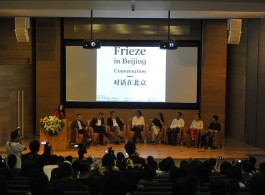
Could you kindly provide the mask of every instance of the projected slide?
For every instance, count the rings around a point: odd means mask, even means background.
[[[87,105],[84,107],[95,107],[100,106],[105,108],[110,106],[132,107],[136,105],[152,105],[150,108],[154,105],[162,107],[167,104],[169,109],[176,104],[181,105],[189,104],[193,106],[198,106],[198,79],[199,64],[198,60],[199,52],[199,48],[198,43],[191,43],[189,42],[179,46],[177,50],[164,50],[159,48],[158,43],[143,42],[135,44],[134,42],[110,41],[102,42],[101,49],[84,49],[80,42],[74,40],[65,46],[65,101],[75,105]]]
[[[101,47],[101,49],[97,50],[97,70],[96,93],[96,101],[132,102],[165,102],[166,76],[166,51],[162,50],[157,47],[125,47],[118,46],[114,47]]]

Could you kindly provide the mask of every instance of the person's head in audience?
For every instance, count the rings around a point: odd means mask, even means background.
[[[265,174],[264,172],[261,172],[254,174],[250,181],[249,186],[249,191],[250,195],[264,195],[265,189]]]
[[[113,168],[115,165],[115,156],[111,154],[105,154],[102,159],[102,166],[105,167],[106,171],[110,171],[114,169]]]
[[[210,186],[209,187],[211,194],[212,195],[226,195],[226,190],[225,185],[223,180],[214,180],[210,182]]]
[[[217,162],[216,158],[209,158],[209,163],[211,164],[212,168],[214,168]]]
[[[130,156],[135,155],[136,151],[136,147],[134,143],[133,142],[129,142],[127,143],[126,143],[124,147],[125,147],[126,153]]]
[[[129,186],[127,177],[126,177],[118,172],[113,172],[113,171],[111,172],[107,172],[101,181],[103,187],[101,189],[101,195],[126,195],[126,193],[128,190],[128,186]]]
[[[79,178],[87,178],[89,177],[90,165],[86,160],[81,160],[83,161],[80,161],[79,165],[79,169],[80,173],[79,174]]]
[[[36,154],[39,152],[40,146],[40,142],[38,140],[34,140],[30,142],[29,147],[29,148],[31,152]]]
[[[70,155],[69,155],[65,157],[65,161],[69,161],[67,162],[72,163],[73,159],[74,158]]]
[[[157,163],[154,158],[153,156],[148,156],[146,160],[147,161],[147,165],[151,165],[152,166],[156,169],[158,169],[158,167]]]
[[[263,162],[261,162],[259,166],[259,170],[260,172],[264,172],[265,174],[265,161]]]
[[[50,154],[48,161],[49,165],[58,165],[59,157],[56,155],[52,154],[51,156]]]
[[[239,182],[241,182],[243,179],[243,177],[241,169],[239,166],[230,166],[227,171],[227,175],[229,178],[233,178],[237,180]]]
[[[182,113],[181,112],[177,112],[176,114],[176,118],[179,119],[182,117]]]
[[[173,159],[174,158],[168,157],[159,162],[159,168],[161,171],[165,171],[165,172],[169,171],[173,168],[175,167],[175,163]]]
[[[103,117],[103,113],[101,112],[99,113],[98,114],[98,119],[102,119]]]
[[[210,160],[207,160],[203,161],[203,164],[206,168],[208,173],[212,172],[213,168],[210,162],[208,161]]]
[[[255,170],[256,172],[256,165],[257,159],[255,157],[251,156],[250,158],[249,156],[249,161],[252,163]]]
[[[226,161],[223,161],[220,165],[220,173],[223,175],[227,175],[227,170],[232,166],[230,162]]]
[[[10,136],[11,138],[11,140],[9,141],[14,142],[20,142],[20,139],[19,130],[16,130],[12,131]]]
[[[197,169],[197,175],[200,183],[204,183],[209,182],[209,176],[208,172],[209,174],[207,167],[205,166],[203,165],[205,164],[201,164]]]
[[[47,189],[49,184],[48,177],[41,171],[37,169],[36,169],[30,173],[29,178],[29,188],[31,192],[32,195],[43,195],[47,194]]]
[[[244,172],[251,174],[254,172],[254,167],[252,163],[248,160],[244,160],[243,162],[242,160],[242,168]]]
[[[10,154],[9,156],[8,154],[7,160],[7,164],[9,168],[9,169],[13,170],[14,169],[17,162],[17,159],[15,155],[14,154]]]
[[[64,157],[60,155],[59,157],[58,155],[58,165],[62,164],[65,160],[65,158]]]
[[[148,181],[152,181],[156,173],[156,168],[154,166],[150,165],[146,165],[144,168],[143,175],[143,179]]]
[[[181,173],[181,169],[179,167],[175,167],[171,169],[169,173],[169,179],[171,182],[175,182],[176,179],[182,176]]]
[[[58,173],[58,178],[72,178],[72,175],[73,171],[72,166],[68,163],[64,162],[66,163],[62,163],[58,168],[58,172],[57,175]]]
[[[224,180],[224,182],[227,194],[228,193],[235,193],[239,191],[240,190],[240,186],[237,180],[233,178],[228,178]]]
[[[179,177],[181,178],[176,178],[175,182],[174,182],[172,191],[172,195],[194,195],[195,193],[195,191],[193,187],[192,186],[192,182],[188,179],[190,178],[184,177]]]
[[[118,152],[116,155],[116,166],[120,168],[118,169],[121,169],[122,163],[125,158],[125,156],[123,152]]]

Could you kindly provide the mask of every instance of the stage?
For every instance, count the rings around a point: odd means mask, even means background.
[[[193,148],[188,148],[185,146],[178,145],[176,146],[171,146],[164,144],[160,144],[138,143],[136,144],[137,150],[141,157],[145,158],[150,155],[155,157],[159,162],[159,160],[169,156],[178,161],[182,159],[196,158],[201,160],[210,158],[211,157],[216,158],[219,156],[224,156],[225,159],[245,159],[251,156],[255,156],[258,160],[257,164],[260,162],[265,161],[265,150],[246,144],[231,139],[225,138],[224,144],[222,148],[211,149]],[[114,150],[115,154],[118,152],[125,152],[124,145],[126,144],[124,143],[119,144],[121,145],[109,144],[105,146],[97,145],[93,145],[89,147],[85,156],[86,157],[92,156],[100,160],[104,154],[104,151],[110,147]],[[59,155],[65,156],[70,155],[77,159],[78,155],[78,149],[73,146],[67,146],[67,149],[64,151],[53,151],[54,154]],[[23,142],[28,148],[29,142],[33,139],[39,140],[39,137],[35,137],[30,139],[28,138],[23,140]],[[3,144],[0,148],[0,153],[4,158],[6,155],[6,150]],[[44,146],[42,144],[39,154],[43,153]],[[22,153],[26,153],[30,150],[28,149]]]

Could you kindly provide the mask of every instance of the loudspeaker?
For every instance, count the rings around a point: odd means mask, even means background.
[[[171,50],[179,48],[178,47],[177,42],[176,41],[172,41],[166,40],[168,41],[160,41],[160,49],[166,49]]]
[[[18,42],[29,42],[29,34],[28,30],[30,29],[30,18],[28,17],[15,17],[15,30],[16,38]]]
[[[241,36],[242,20],[243,19],[228,19],[228,44],[239,44]]]
[[[101,48],[101,42],[99,40],[95,40],[91,39],[89,40],[84,40],[82,46],[83,44],[83,48],[86,49],[97,49]]]

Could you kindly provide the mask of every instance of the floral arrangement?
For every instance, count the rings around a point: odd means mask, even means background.
[[[60,131],[61,131],[65,124],[64,124],[63,120],[61,120],[56,116],[47,116],[41,120],[40,125],[44,133],[45,133],[51,136],[57,136]]]

